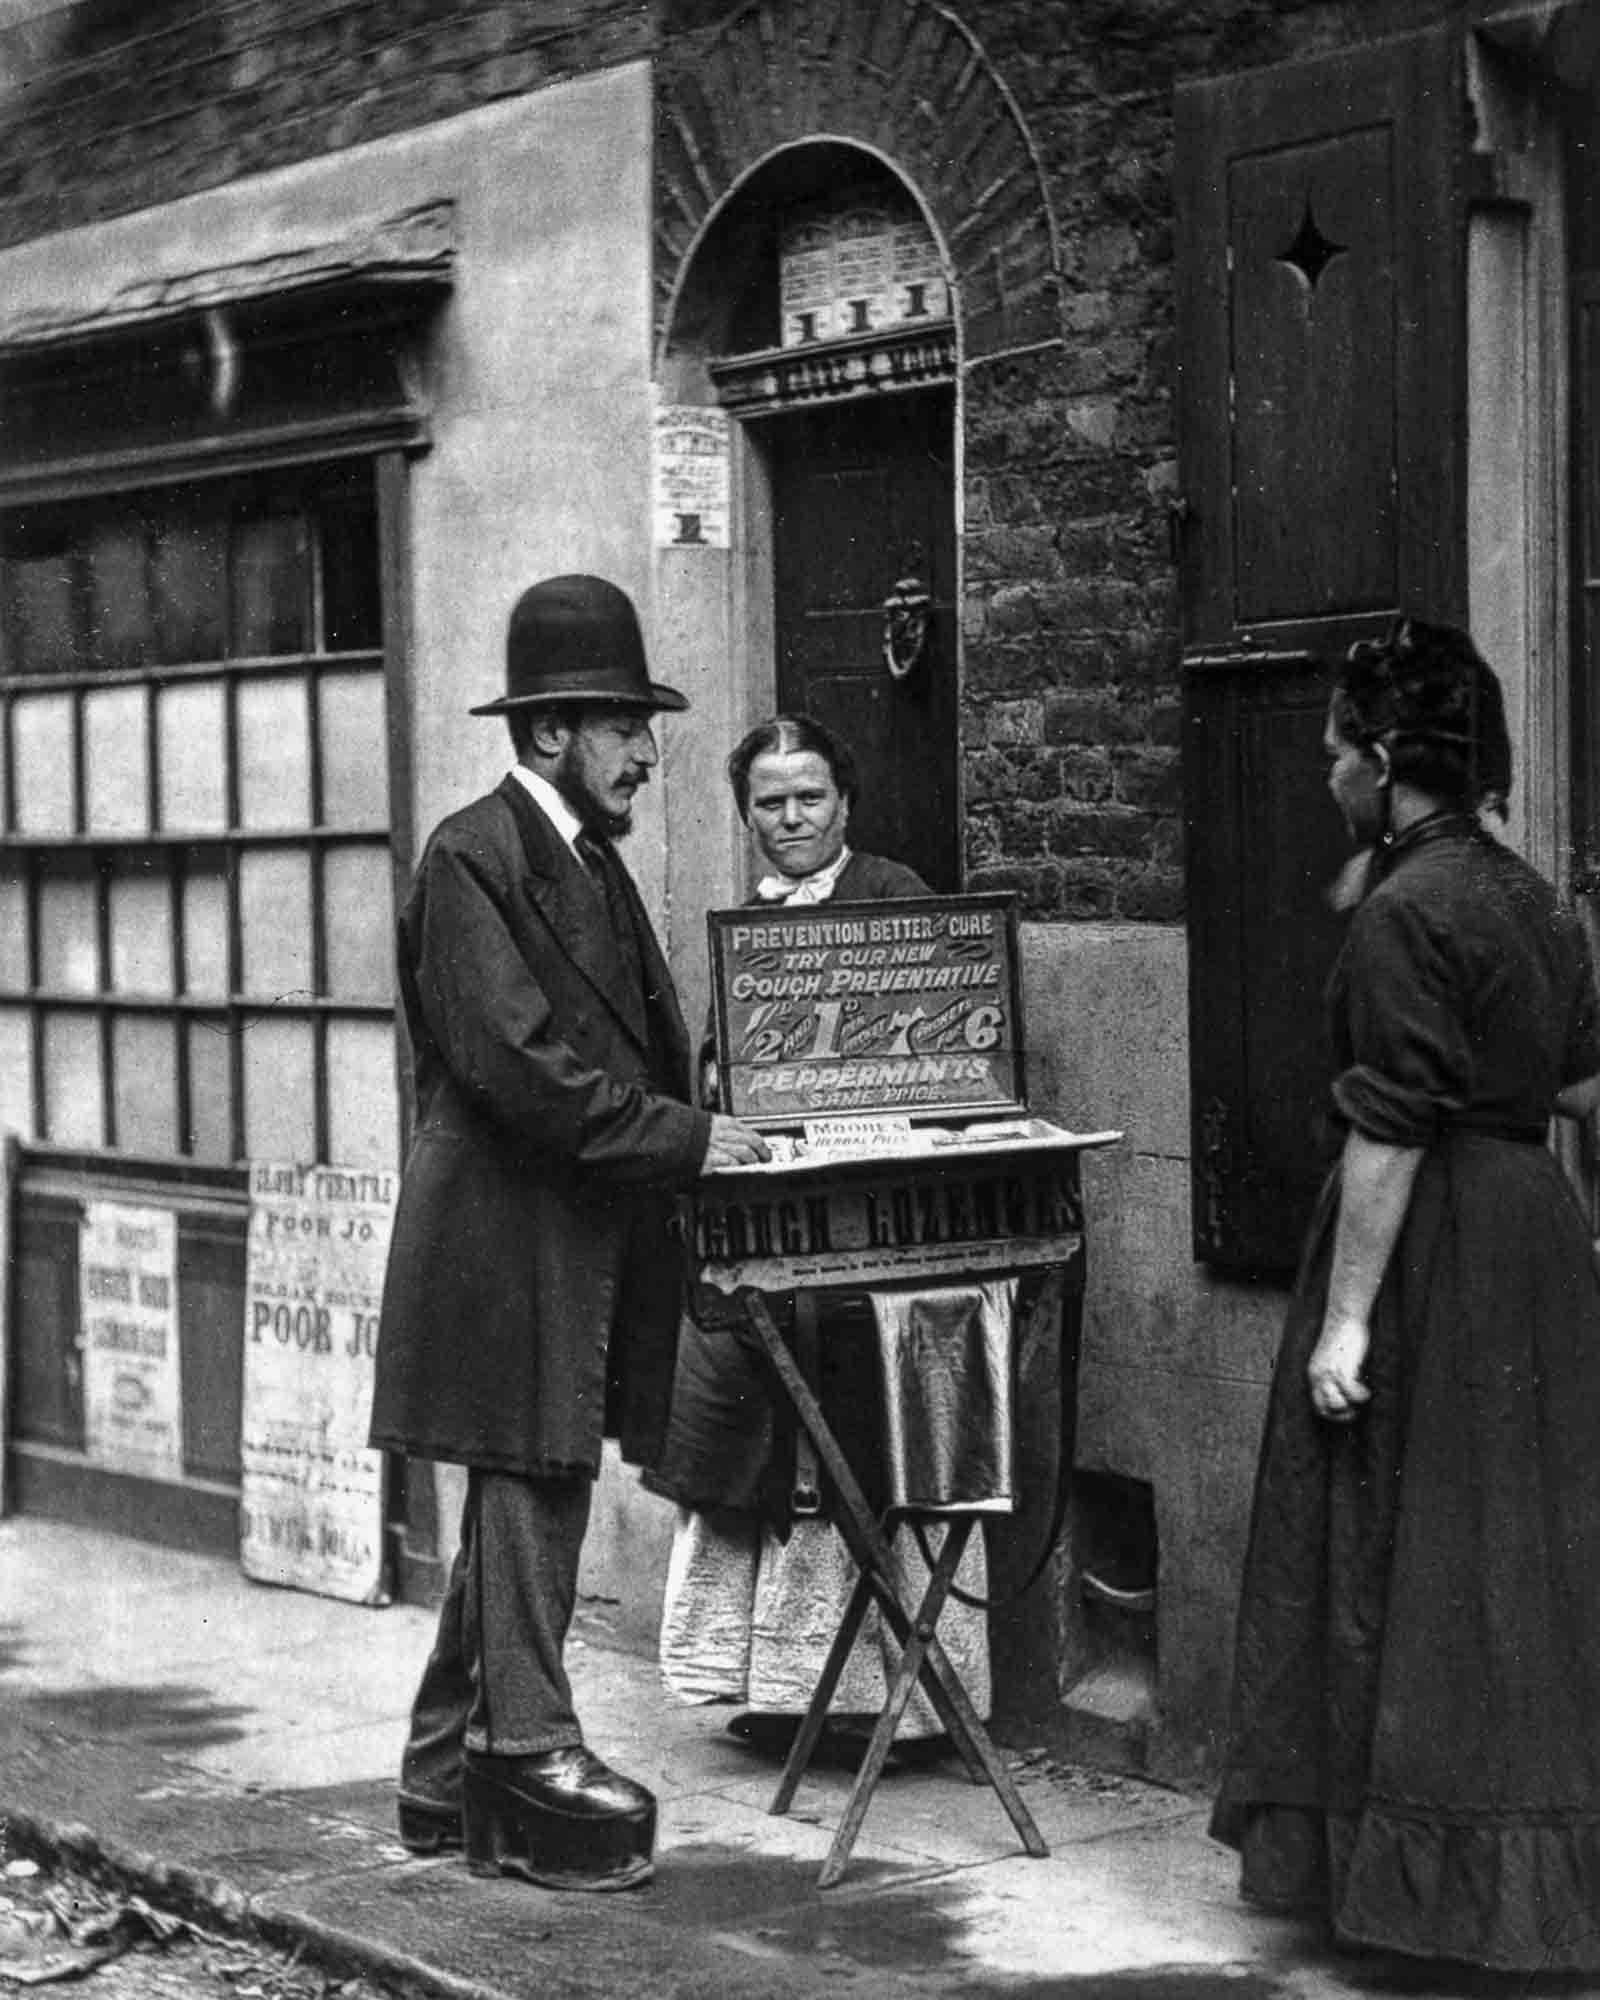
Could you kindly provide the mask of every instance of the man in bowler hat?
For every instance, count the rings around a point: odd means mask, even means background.
[[[672,1195],[708,1169],[765,1157],[765,1142],[738,1121],[692,1108],[688,1040],[668,969],[641,900],[612,843],[629,830],[634,795],[658,760],[653,717],[688,706],[682,694],[650,680],[637,617],[626,594],[602,579],[572,574],[534,585],[510,614],[506,694],[471,713],[507,716],[517,762],[494,791],[446,819],[429,839],[399,923],[399,985],[412,1056],[415,1112],[384,1290],[371,1440],[375,1447],[469,1468],[461,1538],[401,1764],[400,1837],[415,1852],[464,1846],[474,1874],[516,1874],[547,1887],[599,1890],[634,1886],[651,1875],[656,1801],[644,1787],[609,1769],[584,1743],[562,1658],[603,1435],[617,1435],[630,1462],[651,1463],[660,1445],[673,1371],[682,1274]]]

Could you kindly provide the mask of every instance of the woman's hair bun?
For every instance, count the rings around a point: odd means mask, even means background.
[[[1393,775],[1446,802],[1473,808],[1489,805],[1502,811],[1513,781],[1511,751],[1500,684],[1467,633],[1457,628],[1403,615],[1382,636],[1352,645],[1335,680],[1334,716],[1344,736],[1362,745],[1383,744],[1389,754]]]

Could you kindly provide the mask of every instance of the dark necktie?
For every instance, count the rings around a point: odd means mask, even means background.
[[[637,932],[626,887],[620,878],[621,865],[609,843],[586,829],[575,838],[575,850],[603,894],[613,936],[634,991],[643,994],[643,972]]]

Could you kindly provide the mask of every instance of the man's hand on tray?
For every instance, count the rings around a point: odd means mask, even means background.
[[[771,1150],[765,1137],[753,1127],[724,1114],[713,1113],[708,1147],[701,1168],[702,1174],[765,1161],[771,1158]]]

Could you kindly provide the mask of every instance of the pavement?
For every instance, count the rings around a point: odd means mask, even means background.
[[[12,1846],[86,1865],[206,1924],[293,1945],[335,1974],[363,1974],[398,1994],[460,2000],[800,2000],[846,1994],[865,2000],[1330,2000],[1400,1991],[1445,1996],[1528,1990],[1332,1951],[1315,1927],[1253,1912],[1236,1900],[1234,1859],[1205,1838],[1206,1801],[1121,1777],[1060,1767],[1036,1750],[1007,1753],[1051,1853],[1026,1857],[994,1793],[967,1780],[958,1762],[884,1778],[843,1881],[825,1892],[815,1882],[849,1791],[847,1772],[808,1773],[787,1817],[767,1812],[778,1772],[727,1733],[727,1707],[683,1708],[663,1693],[652,1661],[608,1646],[604,1606],[582,1611],[568,1655],[581,1716],[598,1753],[652,1787],[661,1799],[656,1881],[632,1894],[582,1897],[471,1877],[459,1858],[415,1860],[394,1839],[392,1788],[411,1694],[432,1637],[432,1615],[416,1606],[367,1608],[249,1582],[228,1562],[29,1517],[0,1521],[0,1824]]]

